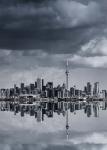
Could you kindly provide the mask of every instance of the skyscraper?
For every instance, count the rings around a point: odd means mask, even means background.
[[[21,83],[21,90],[24,90],[24,83]]]
[[[99,94],[99,82],[95,82],[94,84],[93,93],[94,96],[98,96]]]
[[[33,90],[34,92],[35,86],[34,84],[30,84],[30,90],[32,94]]]
[[[35,82],[35,88],[37,88],[37,82]]]
[[[91,95],[92,91],[92,86],[90,82],[87,82],[87,95]]]
[[[44,87],[44,79],[42,79],[42,91]]]
[[[22,94],[24,90],[24,83],[21,83],[20,88],[20,93]]]
[[[71,87],[70,90],[70,96],[73,97],[75,96],[75,91],[74,87]]]
[[[41,78],[37,78],[37,88],[40,92],[42,89],[42,79]]]
[[[14,95],[16,95],[16,84],[14,84]]]
[[[53,97],[54,95],[53,86],[53,82],[48,82],[46,85],[47,93],[47,97]]]

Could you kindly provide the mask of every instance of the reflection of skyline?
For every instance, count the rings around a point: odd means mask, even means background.
[[[99,117],[99,111],[102,110],[107,110],[107,103],[106,101],[102,102],[88,102],[90,103],[84,102],[65,102],[61,101],[63,102],[44,102],[32,104],[22,104],[11,102],[1,102],[1,111],[9,111],[14,112],[15,115],[19,113],[21,117],[24,117],[24,115],[29,114],[30,116],[34,116],[37,120],[37,122],[45,121],[44,120],[46,115],[49,118],[53,118],[54,114],[61,115],[64,117],[66,117],[66,123],[67,125],[69,121],[67,116],[68,112],[71,113],[75,114],[80,110],[82,110],[87,117],[92,117],[90,116]]]
[[[80,111],[84,113],[80,115],[84,115],[88,118],[93,117],[99,117],[99,111],[107,110],[107,103],[106,101],[100,102],[68,102],[64,101],[58,102],[53,101],[47,102],[37,102],[34,104],[23,104],[6,101],[2,101],[4,102],[1,102],[1,108],[0,106],[1,111],[7,111],[14,112],[14,114],[15,116],[19,114],[21,117],[19,118],[22,118],[27,115],[29,115],[29,117],[34,117],[34,121],[36,118],[36,122],[41,124],[46,121],[46,117],[49,121],[51,117],[52,121],[56,116],[57,115],[57,119],[61,117],[59,116],[62,116],[65,123],[65,127],[66,139],[69,140],[72,134],[70,130],[72,130],[72,123],[70,123],[69,119],[71,118],[72,122],[71,114],[75,115],[76,116]]]
[[[12,140],[14,144],[16,140],[20,143],[28,142],[31,143],[42,143],[46,143],[48,148],[44,148],[40,150],[47,150],[52,148],[59,150],[63,149],[64,145],[65,146],[64,150],[73,148],[78,150],[82,149],[87,149],[88,145],[88,149],[92,150],[94,146],[97,150],[101,150],[103,149],[98,149],[98,147],[96,143],[100,144],[104,143],[105,144],[107,140],[105,134],[106,128],[107,130],[106,123],[106,112],[107,106],[107,102],[86,103],[74,103],[60,102],[55,104],[47,103],[42,103],[41,106],[43,105],[45,109],[42,110],[42,106],[41,108],[37,103],[36,108],[38,108],[39,115],[41,119],[41,123],[37,121],[37,117],[36,115],[36,119],[32,112],[33,111],[28,111],[24,112],[24,117],[20,117],[20,110],[14,117],[14,110],[6,112],[8,110],[0,112],[1,119],[0,123],[4,122],[3,127],[0,129],[3,130],[5,126],[6,128],[6,136],[8,133],[8,136],[11,130],[10,140]],[[66,112],[67,108],[67,103],[68,105],[69,121],[69,139],[70,140],[66,141],[66,134],[65,127],[66,115],[65,113],[63,117],[63,112]],[[95,108],[99,106],[99,110],[101,114],[101,117],[96,119],[94,116],[93,109],[93,104]],[[87,110],[85,115],[84,110],[88,104],[89,108],[91,104],[91,107],[92,113],[90,117],[87,117]],[[45,112],[40,115],[40,114],[43,110],[49,112],[51,112],[48,110],[53,110],[53,116],[51,117],[47,117],[46,112]],[[44,114],[44,119],[42,122],[42,114]],[[31,147],[28,149],[36,149]],[[57,143],[60,146],[56,147]],[[56,107],[56,109],[54,109],[54,104]],[[76,112],[76,115],[74,115],[74,112]],[[22,150],[22,148],[19,148],[19,150]],[[103,123],[102,118],[102,116],[104,121]],[[23,149],[25,148],[22,145]],[[8,137],[6,137],[7,141]],[[88,143],[87,145],[86,147],[86,143]],[[11,122],[8,121],[10,120]]]

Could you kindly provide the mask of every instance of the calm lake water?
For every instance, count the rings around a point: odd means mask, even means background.
[[[50,106],[46,107],[45,111],[39,110],[35,119],[35,116],[30,116],[28,112],[22,118],[19,111],[15,116],[13,111],[0,111],[0,150],[107,150],[107,104],[106,102],[94,103],[96,102],[93,103],[86,104],[82,103],[68,103],[70,104],[64,103],[60,103],[53,107]],[[68,123],[69,127],[68,131],[66,131],[66,122]],[[67,137],[67,133],[69,134],[68,140]],[[67,119],[68,116],[68,121]]]

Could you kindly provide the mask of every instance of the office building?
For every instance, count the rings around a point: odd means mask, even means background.
[[[94,85],[93,91],[93,95],[98,97],[99,95],[99,82],[95,82]]]
[[[87,95],[91,95],[92,93],[92,86],[90,82],[87,82],[87,86],[86,89]]]
[[[42,79],[41,78],[37,78],[37,87],[38,91],[41,91],[42,89]]]

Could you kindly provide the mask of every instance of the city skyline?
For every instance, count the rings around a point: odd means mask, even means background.
[[[73,99],[74,98],[84,100],[82,99],[87,99],[88,101],[88,97],[90,99],[98,98],[96,99],[102,99],[102,100],[107,98],[107,89],[101,89],[100,87],[100,83],[98,82],[94,82],[94,84],[90,83],[92,82],[88,82],[84,85],[83,89],[79,89],[79,87],[75,85],[71,86],[68,87],[69,83],[69,79],[68,81],[69,76],[68,73],[69,75],[68,65],[65,72],[66,82],[62,84],[58,84],[56,87],[54,84],[55,83],[50,81],[46,82],[45,82],[43,78],[38,78],[33,82],[29,84],[26,85],[25,83],[21,82],[19,87],[16,83],[13,87],[12,87],[4,89],[5,88],[1,88],[0,91],[0,98],[3,99],[9,99],[17,97],[27,97],[31,96],[32,97],[42,98],[46,98],[55,99],[55,98],[60,99],[60,98],[64,100],[64,99],[69,98]]]
[[[43,78],[38,77],[35,81],[36,82],[29,83],[29,85],[25,85],[25,83],[24,82],[20,83],[20,87],[16,85],[15,83],[13,88],[1,88],[0,92],[1,98],[10,98],[14,96],[26,95],[26,94],[31,95],[29,94],[38,95],[38,94],[43,98],[56,98],[54,97],[61,98],[66,98],[75,97],[75,96],[79,98],[80,96],[83,100],[84,97],[90,96],[94,98],[94,97],[106,99],[107,97],[107,89],[101,89],[100,87],[100,83],[98,81],[93,83],[93,86],[92,83],[88,81],[83,87],[83,89],[78,89],[80,88],[76,85],[69,85],[69,62],[67,58],[66,62],[65,73],[65,81],[62,85],[60,84],[54,85],[54,82],[50,81],[50,82],[48,81],[45,83]]]
[[[46,83],[47,82],[50,81],[50,82],[54,82],[54,85],[57,86],[58,84],[62,84],[66,82],[65,73],[65,68],[56,70],[55,69],[51,70],[51,69],[48,70],[48,74],[45,74],[45,69],[47,68],[42,68],[42,70],[40,70],[40,73],[37,73],[36,69],[32,71],[31,72],[27,70],[23,72],[23,70],[20,74],[16,75],[18,74],[14,72],[15,74],[13,75],[12,71],[11,73],[11,77],[9,74],[9,78],[8,80],[8,76],[5,76],[9,73],[7,72],[9,71],[5,70],[2,75],[2,73],[0,74],[1,76],[1,81],[0,79],[1,85],[0,83],[0,88],[9,88],[14,86],[14,84],[17,84],[19,86],[21,82],[24,82],[26,85],[31,83],[35,81],[35,79],[40,78],[44,78]],[[84,85],[88,82],[91,82],[93,84],[96,82],[100,82],[100,85],[101,89],[107,89],[107,87],[106,80],[104,79],[106,76],[106,74],[103,74],[102,78],[100,80],[99,76],[95,76],[97,75],[93,73],[91,73],[90,78],[89,76],[87,81],[87,75],[91,72],[90,69],[85,69],[84,72],[82,68],[83,73],[81,73],[80,69],[69,69],[69,85],[72,86],[76,85],[81,89],[83,89]],[[98,75],[98,72],[101,77],[101,75],[100,74],[102,70],[98,70],[97,73]],[[82,75],[85,74],[84,76]],[[66,68],[66,65],[65,66]]]

